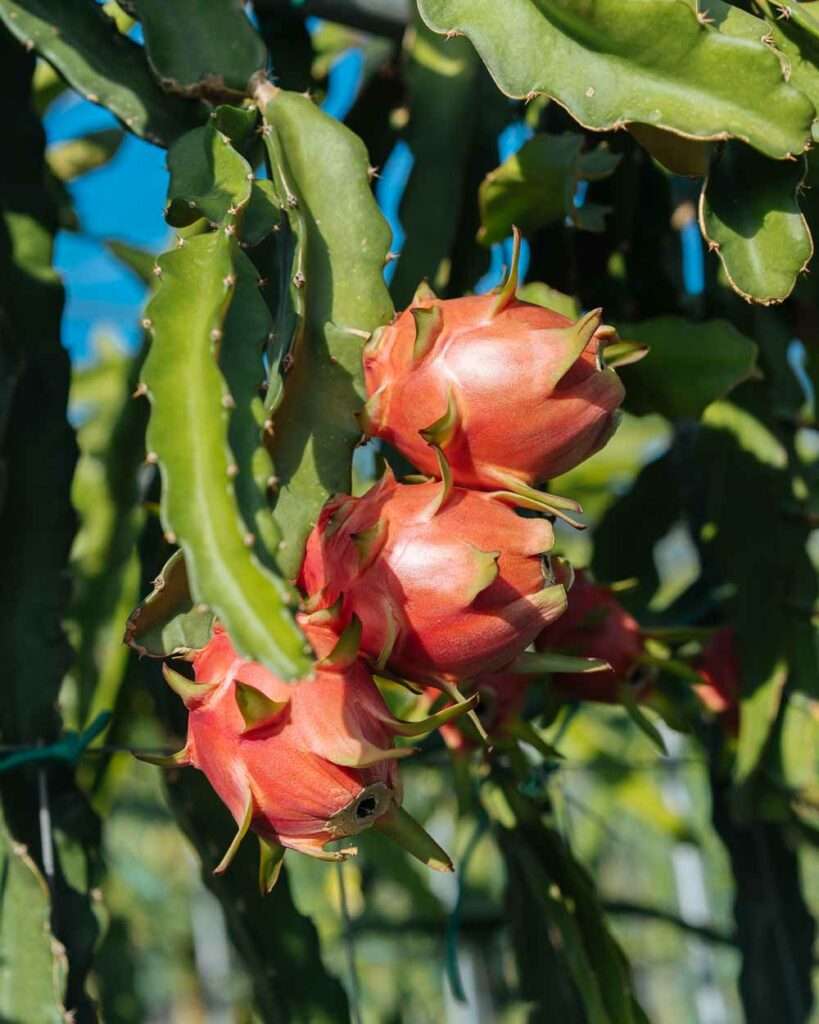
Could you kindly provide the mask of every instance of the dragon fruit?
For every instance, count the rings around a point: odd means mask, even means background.
[[[741,691],[740,667],[736,649],[736,638],[734,630],[729,626],[719,629],[701,654],[697,667],[702,682],[693,686],[694,691],[704,706],[719,719],[727,733],[736,736],[739,726],[739,698]]]
[[[341,860],[356,850],[326,851],[326,843],[355,835],[372,826],[400,842],[432,868],[451,871],[450,859],[401,807],[402,793],[396,761],[412,752],[412,748],[394,746],[395,733],[419,735],[467,709],[458,707],[423,722],[406,723],[393,717],[349,637],[343,636],[318,664],[315,676],[293,684],[282,681],[261,665],[241,658],[224,629],[217,627],[209,644],[193,656],[194,682],[163,665],[166,680],[182,698],[189,712],[187,741],[183,751],[169,759],[152,759],[166,765],[195,767],[203,772],[238,824],[239,833],[215,872],[224,872],[249,828],[256,832],[262,845],[263,887],[267,892],[274,882],[286,847],[323,860]]]
[[[612,668],[592,673],[557,673],[552,676],[553,687],[558,694],[567,699],[617,703],[621,684],[631,678],[645,646],[639,624],[622,606],[610,588],[595,583],[587,571],[577,569],[569,595],[567,611],[557,622],[547,627],[535,640],[537,651],[579,656],[607,661]]]
[[[511,276],[501,293],[439,301],[425,284],[417,291],[413,303],[389,326],[377,329],[363,350],[368,401],[358,417],[365,432],[389,442],[424,473],[437,476],[440,456],[447,458],[456,485],[484,490],[506,490],[536,503],[542,498],[534,486],[570,470],[604,446],[616,428],[624,389],[615,371],[602,365],[602,348],[617,336],[612,328],[601,325],[601,310],[594,310],[575,322],[551,310],[515,299],[517,250]]]
[[[398,483],[390,471],[362,498],[339,496],[327,503],[308,541],[299,581],[311,622],[328,624],[338,634],[356,615],[362,626],[361,648],[380,671],[386,668],[406,679],[423,682],[458,681],[506,665],[525,649],[545,625],[555,620],[566,606],[566,595],[544,555],[554,543],[552,525],[545,519],[524,519],[495,495],[453,487],[449,482]]]

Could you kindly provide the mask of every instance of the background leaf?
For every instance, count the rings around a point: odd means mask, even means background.
[[[618,369],[627,392],[626,409],[639,414],[657,412],[669,419],[698,418],[712,401],[723,397],[755,371],[756,346],[728,321],[720,320],[696,323],[676,317],[662,317],[636,324],[618,325],[621,336],[650,346],[650,351],[641,361]]]

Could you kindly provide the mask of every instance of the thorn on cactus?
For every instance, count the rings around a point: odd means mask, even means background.
[[[234,838],[225,854],[220,862],[214,870],[214,875],[220,875],[224,873],[232,862],[240,846],[242,841],[249,830],[252,821],[253,813],[253,796],[248,792],[244,815]]]
[[[439,513],[446,505],[453,493],[453,479],[449,463],[442,449],[437,445],[433,445],[437,457],[439,474],[441,482],[440,489],[430,506],[428,515],[430,519]]]
[[[487,589],[497,578],[499,571],[498,561],[501,555],[500,551],[487,552],[471,546],[471,574],[467,582],[467,588],[464,594],[465,606],[471,605],[481,592]]]
[[[394,614],[389,604],[384,604],[383,609],[385,629],[385,636],[383,644],[375,660],[374,666],[377,671],[383,671],[386,667],[392,655],[396,643],[398,639],[398,625]]]
[[[591,311],[570,327],[566,328],[564,333],[565,343],[562,347],[562,353],[556,367],[558,381],[562,379],[574,366],[595,335],[601,323],[602,309],[598,308]]]
[[[234,690],[236,703],[245,723],[245,728],[242,734],[247,735],[270,726],[277,722],[288,707],[289,701],[274,701],[256,688],[236,679]]]

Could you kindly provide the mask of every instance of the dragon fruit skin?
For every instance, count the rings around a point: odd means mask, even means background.
[[[432,483],[400,484],[390,471],[362,498],[337,497],[326,505],[308,541],[299,581],[313,619],[332,622],[337,632],[346,626],[354,612],[362,624],[361,650],[376,664],[410,680],[428,682],[461,680],[510,663],[566,606],[565,588],[554,582],[549,562],[541,556],[553,546],[552,524],[543,519],[524,519],[493,495]]]
[[[211,642],[193,657],[195,678],[185,699],[190,713],[184,761],[202,771],[238,823],[243,822],[249,798],[253,804],[251,828],[266,840],[325,859],[338,859],[343,855],[322,850],[328,841],[353,835],[372,825],[401,795],[389,711],[362,662],[355,662],[343,672],[318,670],[312,679],[289,685],[258,664],[246,661],[237,654],[227,634],[218,627]],[[260,705],[260,720],[250,726],[237,698],[237,683]]]
[[[368,400],[359,418],[365,432],[389,442],[425,474],[438,475],[437,456],[432,445],[442,448],[456,485],[485,490],[505,489],[521,493],[572,469],[604,446],[617,427],[624,389],[615,371],[602,366],[601,351],[615,331],[601,325],[599,309],[574,323],[557,312],[512,298],[499,308],[499,296],[478,296],[439,301],[426,291],[388,327],[379,329],[364,349],[364,366]]]
[[[601,659],[611,664],[611,669],[592,673],[559,673],[552,676],[552,684],[558,695],[571,700],[584,700],[611,703],[619,701],[620,686],[631,677],[644,648],[643,636],[638,622],[622,606],[610,588],[594,582],[586,570],[576,570],[574,582],[569,594],[567,611],[558,621],[545,629],[535,641],[536,650]]]

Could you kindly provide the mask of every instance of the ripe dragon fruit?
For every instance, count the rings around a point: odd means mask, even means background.
[[[559,620],[545,629],[535,641],[536,650],[600,659],[608,662],[612,668],[592,673],[555,673],[551,682],[557,694],[567,699],[606,702],[618,702],[621,684],[631,678],[644,648],[643,636],[638,622],[624,609],[610,588],[597,584],[585,570],[577,570],[569,595],[567,611]]]
[[[203,772],[238,824],[240,831],[215,872],[224,872],[249,828],[256,832],[262,845],[262,887],[267,892],[275,882],[286,847],[323,860],[341,860],[356,850],[325,851],[327,842],[353,836],[372,826],[396,840],[435,870],[452,870],[448,857],[401,807],[402,793],[396,761],[413,752],[410,747],[395,748],[395,734],[420,735],[469,709],[461,705],[421,722],[404,722],[393,717],[349,637],[345,635],[318,664],[315,676],[293,684],[285,683],[259,664],[245,660],[236,652],[227,633],[218,625],[209,644],[193,656],[194,682],[164,665],[165,678],[189,709],[186,747],[172,758],[150,759],[169,766],[194,766]]]
[[[456,485],[484,490],[505,490],[554,512],[534,486],[573,468],[604,446],[617,427],[624,389],[615,371],[602,365],[602,348],[617,336],[613,329],[602,325],[599,309],[574,322],[551,310],[515,299],[517,247],[512,273],[501,293],[439,301],[425,284],[417,291],[413,303],[389,326],[377,329],[363,350],[368,400],[358,418],[365,432],[388,441],[425,474],[439,475],[438,460],[445,456]],[[645,353],[635,346],[629,362]],[[564,506],[580,510],[575,502]]]
[[[693,686],[694,691],[704,706],[718,718],[729,735],[737,735],[739,727],[739,699],[741,691],[740,667],[736,647],[736,636],[732,627],[723,627],[717,631],[712,639],[702,652],[697,665],[697,671],[703,682]]]
[[[524,519],[494,495],[452,487],[447,481],[401,484],[389,470],[377,485],[360,498],[338,496],[326,505],[308,541],[299,581],[312,622],[323,622],[338,632],[356,615],[362,628],[361,649],[380,670],[387,668],[406,679],[424,682],[458,681],[510,663],[566,606],[565,588],[555,581],[549,560],[542,556],[553,546],[553,528],[546,519]]]

